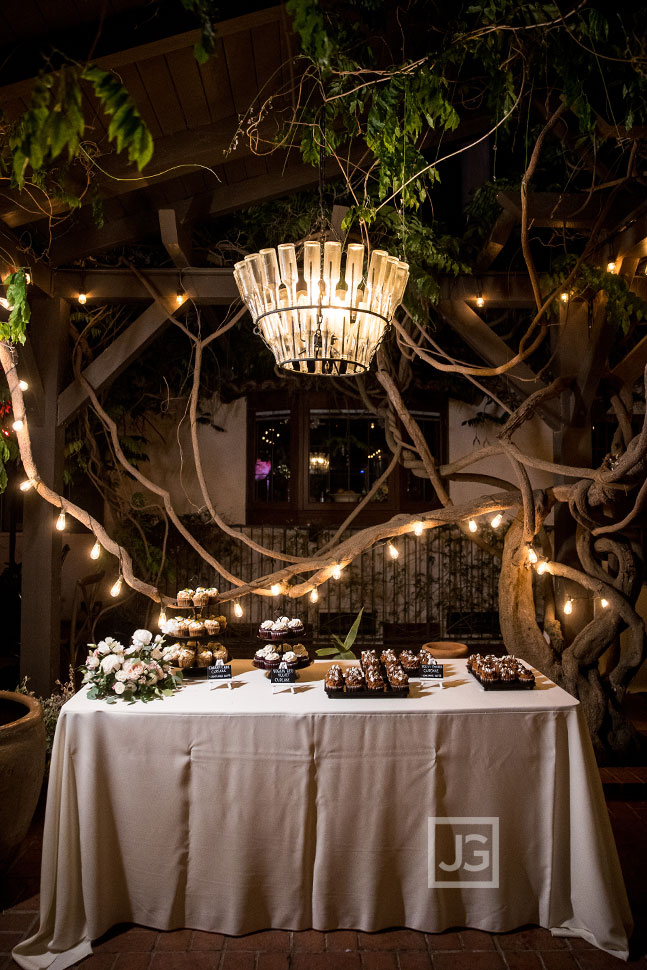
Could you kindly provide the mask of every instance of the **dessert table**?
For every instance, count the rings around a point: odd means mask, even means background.
[[[51,767],[43,848],[40,926],[36,934],[14,949],[14,959],[26,970],[63,969],[91,953],[91,942],[117,923],[131,922],[163,930],[184,927],[236,935],[267,928],[374,931],[396,925],[433,933],[460,926],[498,932],[536,923],[558,934],[579,936],[626,960],[631,917],[592,748],[578,702],[538,673],[534,691],[486,692],[467,673],[464,660],[447,661],[442,686],[412,682],[410,697],[329,700],[322,687],[328,662],[318,662],[301,672],[296,689],[274,692],[264,673],[245,661],[233,661],[234,682],[193,682],[167,700],[130,704],[88,700],[84,689],[64,706],[58,724]],[[458,867],[458,852],[490,837],[488,880],[478,881],[480,864]],[[448,823],[464,833],[440,848],[435,835]]]

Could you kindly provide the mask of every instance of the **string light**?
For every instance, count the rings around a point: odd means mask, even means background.
[[[6,298],[7,297],[0,297],[0,306],[7,310],[13,310],[13,307]]]
[[[26,285],[30,285],[32,281],[32,278],[30,273],[26,271],[24,274]]]
[[[563,608],[564,613],[568,615],[572,614],[573,610],[573,600],[570,596],[566,601]]]
[[[532,564],[538,563],[538,556],[536,550],[532,546],[528,546],[528,561]]]
[[[413,531],[416,536],[421,536],[423,531],[423,522],[419,521],[414,524]]]
[[[272,596],[278,596],[281,592],[281,585],[277,583],[271,586],[271,592]]]
[[[36,483],[36,479],[29,479],[22,482],[20,486],[21,491],[25,492],[32,488]]]
[[[503,519],[502,513],[497,513],[492,519],[490,524],[493,529],[497,529],[501,523]]]
[[[243,610],[239,602],[237,600],[234,605],[234,612],[235,616],[239,618],[243,616]]]
[[[339,580],[341,575],[341,568],[339,564],[337,564],[333,567],[332,572],[332,578],[336,580]]]
[[[82,305],[85,305],[87,301],[87,295],[85,292],[81,292],[78,296],[78,303]]]
[[[60,531],[64,531],[66,526],[66,515],[65,511],[61,509],[56,521],[56,530]]]
[[[12,427],[14,431],[20,431],[24,427],[24,423],[22,419],[17,419],[13,422]]]
[[[94,560],[98,560],[100,556],[101,550],[102,547],[97,539],[91,549],[90,554],[90,558]]]
[[[607,272],[610,273],[614,273],[616,268],[616,262],[614,261],[609,261],[607,265]]]
[[[548,561],[542,560],[538,562],[536,569],[538,575],[543,575],[547,571],[548,567]]]
[[[110,590],[110,595],[115,598],[118,597],[122,589],[123,581],[122,577],[120,574],[118,578]]]
[[[29,387],[28,382],[23,379],[18,380],[18,385],[21,391],[25,392],[28,388]]]
[[[159,614],[158,620],[158,624],[159,628],[163,630],[165,624],[167,619],[165,609],[162,607]]]
[[[178,290],[178,291],[175,298],[177,306],[181,306],[183,303],[185,299],[185,294],[180,290]]]
[[[569,299],[569,293],[565,291],[560,294],[560,298],[562,302],[567,303]]]
[[[609,605],[609,601],[604,597],[602,597],[600,601],[600,603],[601,607],[606,609]]]
[[[474,519],[470,519],[468,523],[468,528],[471,533],[476,533],[478,528],[476,521]]]
[[[478,295],[476,299],[476,306],[479,308],[483,308],[485,303],[484,299],[482,295]]]
[[[316,587],[311,591],[310,596],[310,600],[312,603],[316,603],[318,601],[319,597],[318,591]]]
[[[394,546],[392,542],[389,542],[387,547],[390,557],[395,560],[399,557],[399,550]]]

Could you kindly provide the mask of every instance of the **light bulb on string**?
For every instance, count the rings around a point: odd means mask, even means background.
[[[77,299],[79,304],[84,305],[87,303],[87,294],[84,292],[80,292],[78,295]]]
[[[560,295],[560,298],[563,303],[567,303],[569,299],[569,294],[567,291],[563,291]]]
[[[19,431],[23,429],[24,425],[24,423],[22,419],[17,419],[13,422],[12,427],[14,431]]]
[[[390,556],[393,560],[397,559],[399,556],[399,551],[395,545],[391,542],[389,542],[387,548],[388,548],[388,552]]]
[[[56,530],[60,531],[64,531],[66,526],[66,515],[65,511],[61,509],[56,521]]]
[[[239,618],[243,616],[243,610],[239,602],[237,600],[234,605],[234,612],[235,616]]]
[[[337,564],[333,567],[332,572],[332,578],[336,580],[339,580],[341,575],[341,568],[339,564]]]
[[[543,575],[547,571],[548,567],[548,563],[546,560],[542,560],[537,563],[536,570],[538,575]]]
[[[564,613],[568,615],[572,614],[573,610],[573,599],[570,597],[565,601],[563,609]]]
[[[1,306],[5,309],[10,311],[13,310],[13,307],[6,298],[7,297],[0,297],[0,306]]]
[[[181,306],[183,303],[185,299],[185,295],[183,291],[179,290],[178,290],[176,294],[175,300],[177,306]]]
[[[90,554],[90,558],[94,560],[98,560],[100,556],[101,550],[101,546],[98,539],[97,539],[91,549]]]
[[[604,597],[602,597],[600,601],[600,604],[602,608],[606,609],[609,605],[609,601]]]
[[[158,625],[161,630],[164,631],[164,627],[166,623],[167,619],[166,614],[164,607],[162,607],[159,614],[158,621]]]
[[[123,581],[121,574],[113,585],[110,590],[110,595],[114,598],[118,597],[122,589]]]
[[[616,262],[612,260],[607,263],[607,272],[610,273],[614,273],[616,269]]]
[[[414,524],[413,531],[416,536],[421,536],[423,531],[423,522],[419,521]]]
[[[538,556],[536,551],[533,546],[528,546],[528,560],[530,564],[536,564],[538,561]]]
[[[310,596],[310,600],[312,603],[316,603],[318,601],[319,597],[318,591],[316,587],[311,591]]]
[[[36,479],[27,479],[21,483],[19,487],[21,491],[25,492],[34,487],[36,483]]]
[[[18,380],[18,385],[21,391],[25,392],[28,389],[29,385],[27,381],[23,379]]]
[[[478,528],[476,521],[474,519],[470,519],[468,523],[468,528],[471,533],[476,533]]]
[[[271,592],[272,596],[278,596],[281,592],[281,585],[277,583],[271,586]]]
[[[483,308],[485,303],[484,299],[482,295],[478,295],[476,299],[476,306],[479,308]]]
[[[492,519],[490,524],[493,529],[497,529],[500,525],[503,519],[502,513],[497,513]]]
[[[25,271],[24,275],[25,279],[25,284],[30,285],[32,281],[32,278],[30,272]]]

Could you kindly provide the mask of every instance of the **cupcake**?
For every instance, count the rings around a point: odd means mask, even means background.
[[[294,644],[289,648],[296,653],[298,657],[303,657],[307,658],[308,656],[307,649],[304,644],[299,642]]]
[[[344,686],[344,679],[341,667],[339,664],[332,664],[328,669],[325,678],[325,690],[331,692],[343,692]]]
[[[221,627],[220,623],[218,619],[212,616],[211,616],[204,619],[204,626],[207,634],[212,635],[217,635],[220,631]]]
[[[518,673],[518,677],[519,683],[525,686],[534,685],[535,679],[533,672],[529,669],[524,666],[522,666]]]
[[[403,650],[400,654],[400,665],[409,673],[418,669],[420,665],[420,661],[419,656],[412,651],[408,650]]]
[[[183,669],[192,667],[195,661],[196,655],[196,651],[184,645],[178,652],[178,666]]]
[[[507,683],[514,682],[517,678],[517,670],[508,664],[498,664],[496,667],[497,672],[502,682]]]
[[[383,679],[378,663],[365,667],[364,672],[367,689],[376,692],[384,692],[385,686],[384,677]]]
[[[469,655],[466,665],[468,671],[475,673],[478,669],[478,667],[482,659],[481,655],[478,653],[470,656]]]
[[[255,653],[253,663],[257,666],[264,668],[265,666],[265,654],[266,648],[261,646]]]
[[[265,665],[266,669],[270,670],[278,668],[281,661],[280,654],[273,650],[265,655]]]
[[[285,618],[281,618],[275,622],[273,628],[271,632],[271,638],[274,640],[281,640],[288,632],[288,626],[286,621],[285,623]]]
[[[369,666],[378,664],[378,660],[377,655],[375,650],[370,649],[361,651],[361,665],[364,670],[368,666]]]
[[[499,680],[499,676],[495,664],[491,662],[486,662],[485,660],[480,664],[479,671],[479,677],[483,683],[494,683]]]
[[[435,663],[435,659],[431,653],[428,649],[423,648],[420,652],[420,663],[426,665]]]
[[[345,680],[347,693],[357,693],[364,689],[364,677],[361,668],[358,666],[351,666],[346,669],[345,674]]]
[[[211,650],[204,647],[200,647],[196,655],[196,661],[197,667],[205,668],[211,665],[213,657]]]
[[[288,629],[290,634],[299,635],[303,634],[304,630],[304,626],[302,621],[298,618],[293,618],[288,621]]]
[[[229,654],[227,648],[221,643],[217,641],[209,641],[207,645],[208,648],[212,653],[214,664],[217,660],[221,660],[225,662],[229,659]]]
[[[177,602],[178,606],[185,607],[193,605],[193,601],[194,589],[187,588],[178,592],[177,597]]]
[[[197,637],[204,635],[205,629],[205,625],[203,621],[198,619],[194,619],[189,622],[188,627],[190,636]]]
[[[195,591],[192,600],[194,607],[203,607],[207,606],[209,601],[209,597],[207,589],[203,587],[198,587]]]
[[[284,652],[282,658],[283,662],[287,665],[288,669],[296,669],[298,665],[298,659],[296,653],[293,651],[289,650]]]
[[[222,631],[223,630],[227,627],[228,622],[226,616],[222,615],[220,615],[216,617],[220,625]]]
[[[403,694],[408,692],[408,685],[409,683],[408,676],[401,665],[393,665],[388,668],[387,673],[388,680],[392,691],[395,693]]]
[[[265,620],[260,624],[258,632],[258,636],[263,639],[272,639],[272,632],[274,628],[274,622],[271,620]]]
[[[386,666],[392,665],[397,663],[397,657],[395,651],[391,649],[386,649],[382,651],[380,658],[381,662]]]
[[[218,595],[218,589],[214,587],[210,587],[206,589],[208,596],[208,601],[210,605],[216,602]]]

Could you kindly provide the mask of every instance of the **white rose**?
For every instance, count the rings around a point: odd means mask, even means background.
[[[124,670],[122,669],[116,671],[115,675],[115,679],[118,681],[124,682],[127,680],[127,676]]]
[[[122,644],[113,638],[107,637],[105,640],[106,645],[109,647],[112,653],[122,653],[124,649]]]
[[[157,647],[155,647],[152,652],[151,655],[152,659],[157,661],[161,659],[162,657],[162,651]]]
[[[86,667],[89,669],[96,669],[99,665],[99,660],[91,654],[86,661]]]
[[[113,690],[116,694],[120,695],[124,693],[126,688],[124,684],[120,681],[116,681],[113,685]]]
[[[101,668],[106,675],[111,674],[121,666],[121,662],[120,658],[112,654],[108,654],[101,660]]]
[[[101,640],[97,646],[97,650],[98,654],[104,656],[110,652],[110,648],[106,642]]]
[[[132,637],[133,644],[137,643],[143,646],[149,645],[152,640],[152,634],[150,631],[143,629],[139,629],[135,631]]]
[[[139,652],[140,648],[140,644],[136,644],[127,648],[124,652],[126,656],[131,656]]]
[[[154,643],[160,647],[164,639],[163,635],[157,634],[154,640]]]

